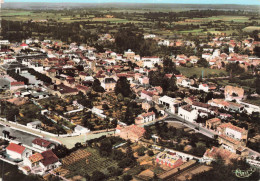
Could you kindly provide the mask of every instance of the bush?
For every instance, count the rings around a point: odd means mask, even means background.
[[[91,181],[100,181],[105,179],[106,178],[105,174],[97,170],[92,173]]]
[[[123,178],[124,181],[128,181],[132,180],[132,176],[127,174],[128,175],[124,175]]]
[[[144,156],[146,154],[144,153],[146,149],[144,146],[142,146],[137,149],[138,156]]]
[[[154,152],[152,150],[148,150],[147,155],[150,156],[154,156]]]

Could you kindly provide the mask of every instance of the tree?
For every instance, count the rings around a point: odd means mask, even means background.
[[[97,170],[93,172],[91,177],[91,181],[101,181],[105,179],[106,177],[104,173]]]
[[[9,121],[15,121],[15,119],[19,114],[19,109],[15,108],[10,108],[12,109],[6,110],[6,119]]]
[[[115,88],[115,92],[116,94],[120,94],[120,93],[125,97],[131,97],[129,96],[133,94],[132,93],[129,82],[126,78],[127,77],[120,77],[117,82]]]
[[[102,92],[100,93],[105,92],[104,88],[102,87],[100,81],[97,79],[95,79],[93,83],[92,87],[95,92]]]
[[[203,58],[200,58],[197,63],[198,65],[205,68],[209,67],[209,64],[207,60]]]
[[[174,63],[169,57],[165,57],[163,60],[163,70],[165,74],[168,74],[173,73],[177,74],[179,73],[176,69],[176,67]]]
[[[124,181],[128,181],[132,180],[132,176],[127,174],[125,175],[123,175],[123,179]]]
[[[53,152],[59,159],[60,157],[60,159],[65,157],[66,156],[70,154],[70,150],[66,147],[67,146],[61,145],[60,144],[56,146],[54,150],[53,148]]]
[[[154,152],[152,150],[148,150],[147,152],[148,156],[151,156],[149,157],[154,156]]]
[[[138,156],[142,156],[146,154],[144,153],[146,149],[144,146],[142,146],[137,149]]]
[[[255,85],[257,94],[260,94],[260,76],[257,76],[256,80],[255,81]]]

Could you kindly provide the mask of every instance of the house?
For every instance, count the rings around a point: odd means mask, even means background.
[[[225,99],[231,101],[234,99],[237,100],[242,100],[244,96],[244,89],[242,88],[230,86],[228,86],[230,85],[226,86],[224,91]]]
[[[146,110],[148,112],[149,109],[154,106],[154,102],[152,101],[145,101],[143,102],[142,103],[142,109]]]
[[[194,84],[194,81],[190,79],[182,79],[180,83],[180,85],[185,86],[183,87],[188,87]]]
[[[245,101],[238,101],[238,103],[240,103],[243,107],[244,105],[244,108],[249,114],[253,114],[251,113],[256,112],[260,113],[260,106],[255,105],[247,102]]]
[[[9,157],[15,160],[23,160],[25,158],[30,156],[31,154],[32,156],[32,150],[30,150],[21,145],[16,144],[11,142],[6,148],[6,152]]]
[[[165,109],[167,109],[171,111],[172,113],[176,113],[178,112],[178,108],[181,104],[182,102],[174,98],[167,96],[162,96],[164,97],[160,97],[158,101],[158,103],[164,105],[165,107]]]
[[[208,92],[209,90],[209,86],[206,84],[200,84],[199,86],[199,90],[201,90],[205,92]]]
[[[74,132],[77,133],[81,134],[85,134],[89,132],[90,132],[90,130],[82,126],[78,125],[74,128]]]
[[[134,59],[135,55],[135,51],[134,53],[130,48],[129,50],[124,52],[124,57],[126,57],[126,59]]]
[[[135,124],[141,124],[153,121],[155,120],[155,113],[153,112],[147,112],[149,113],[144,113],[138,116],[135,120]]]
[[[226,149],[230,150],[232,152],[236,152],[237,149],[242,146],[246,146],[248,134],[248,131],[243,128],[237,127],[230,123],[223,123],[217,127],[217,131],[219,135],[218,140],[221,145]]]
[[[159,164],[167,166],[171,168],[171,169],[174,168],[178,167],[184,163],[181,157],[176,154],[175,152],[167,151],[162,151],[164,152],[160,152],[156,157],[156,162]]]
[[[27,127],[31,128],[35,128],[36,129],[41,126],[41,124],[42,122],[38,120],[35,121],[27,123]]]
[[[120,136],[121,138],[125,139],[129,139],[136,142],[137,141],[142,137],[145,132],[145,129],[142,127],[140,127],[136,125],[125,126],[117,125],[116,130],[116,134]]]
[[[45,140],[41,138],[35,138],[32,142],[32,147],[39,149],[44,151],[52,149],[55,149],[55,144],[49,141]]]
[[[218,118],[211,118],[213,119],[206,120],[206,128],[214,130],[218,128],[217,127],[221,124],[221,120]]]
[[[207,164],[209,164],[213,161],[217,160],[219,157],[227,162],[234,159],[238,159],[239,156],[225,149],[216,147],[213,146],[211,149],[207,149],[203,156],[203,161]]]
[[[116,80],[115,82],[114,78],[106,78],[101,82],[101,86],[107,91],[113,91],[114,90],[116,85]]]
[[[190,122],[195,122],[197,120],[199,113],[197,109],[192,108],[192,106],[190,105],[185,105],[178,108],[178,115],[185,120],[189,121]]]
[[[141,93],[141,97],[139,98],[144,99],[146,99],[148,101],[152,101],[152,99],[154,95],[154,93],[150,91],[143,90]]]
[[[208,103],[209,104],[212,106],[214,106],[224,109],[228,111],[234,111],[232,112],[238,111],[242,111],[244,108],[245,107],[241,104],[233,102],[226,101],[223,99],[211,99],[213,100],[209,100]]]
[[[20,166],[20,169],[26,174],[30,173],[35,174],[43,175],[48,171],[55,168],[58,168],[61,164],[59,161],[58,157],[51,151],[53,150],[48,150],[41,153],[36,153],[25,159],[22,166]]]

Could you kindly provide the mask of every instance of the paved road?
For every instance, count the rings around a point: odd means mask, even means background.
[[[32,141],[36,138],[40,138],[34,135],[23,132],[16,130],[9,128],[11,127],[6,127],[2,125],[0,125],[0,133],[2,136],[2,131],[5,130],[10,132],[10,136],[14,138],[11,138],[16,141],[20,142],[29,146],[32,146]]]
[[[14,123],[10,123],[2,120],[1,118],[0,121],[0,134],[2,134],[1,128],[3,130],[4,128],[9,129],[10,129],[11,135],[17,138],[16,140],[20,142],[29,146],[31,146],[31,141],[36,138],[38,137],[34,135],[38,135],[39,137],[43,137],[49,140],[55,140],[60,143],[63,144],[69,148],[69,149],[74,147],[76,143],[81,142],[79,143],[83,143],[87,141],[88,140],[94,139],[100,137],[104,135],[113,134],[114,132],[115,131],[96,133],[98,134],[93,133],[83,134],[78,136],[66,137],[56,137],[45,134],[41,132],[37,132],[28,128],[22,127]],[[11,129],[11,127],[16,128],[22,130],[21,131],[13,129]],[[23,130],[28,132],[30,133],[26,133],[22,131]],[[2,126],[4,125],[9,125],[7,126]],[[33,134],[28,134],[31,133]]]
[[[181,122],[185,125],[195,130],[196,131],[200,132],[202,134],[211,138],[214,138],[215,135],[217,135],[217,133],[204,127],[199,126],[199,124],[197,123],[193,123],[185,120],[175,114],[172,113],[168,111],[165,111],[169,116],[163,120],[167,122],[172,122],[177,121]]]

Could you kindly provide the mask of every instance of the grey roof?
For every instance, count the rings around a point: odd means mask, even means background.
[[[9,89],[10,87],[10,83],[7,79],[3,78],[0,78],[0,87],[1,89],[5,88]]]

